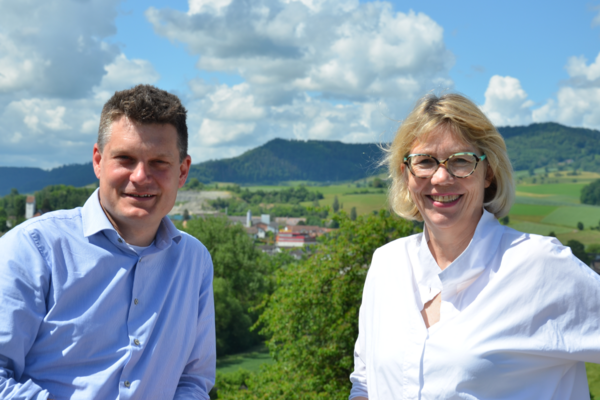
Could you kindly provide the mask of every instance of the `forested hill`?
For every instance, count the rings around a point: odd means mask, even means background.
[[[527,126],[509,127],[502,127],[498,129],[505,139],[511,161],[515,170],[528,170],[528,169],[555,165],[561,162],[569,161],[571,167],[583,170],[600,172],[600,132],[596,130],[568,127],[555,123],[538,123]]]
[[[274,139],[264,145],[246,152],[235,158],[210,161],[191,166],[190,177],[195,177],[204,182],[216,181],[242,183],[273,183],[292,180],[329,181],[357,180],[377,173],[377,165],[381,157],[382,152],[377,144],[349,144],[336,141],[323,141],[311,140],[307,141]]]
[[[263,145],[234,158],[209,161],[193,165],[189,175],[205,183],[217,181],[245,184],[262,183],[275,183],[292,180],[306,180],[322,182],[330,182],[362,179],[378,172],[378,163],[383,154],[378,144],[349,144],[336,141],[309,141],[274,139]],[[600,172],[600,131],[568,127],[554,123],[543,123],[526,126],[498,128],[506,141],[514,170],[526,170],[569,162],[569,167]],[[0,196],[6,195],[14,187],[21,193],[31,193],[50,185],[60,184],[82,186],[96,182],[91,163],[59,167],[49,171],[33,168],[0,167]]]
[[[62,166],[48,171],[38,168],[16,167],[0,167],[0,196],[4,196],[10,192],[13,187],[21,193],[32,193],[47,186],[61,184],[79,187],[87,185],[97,181],[91,162],[86,164],[77,164]]]

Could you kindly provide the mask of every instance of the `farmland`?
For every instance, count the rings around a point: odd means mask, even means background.
[[[579,199],[582,188],[590,182],[600,178],[600,174],[589,172],[545,172],[539,169],[534,176],[521,172],[515,173],[517,181],[515,205],[510,210],[508,226],[520,231],[528,233],[546,235],[553,233],[563,243],[573,239],[588,245],[600,242],[600,230],[594,229],[600,225],[600,207],[581,204]],[[325,197],[318,203],[322,206],[332,206],[336,195],[342,210],[349,212],[355,206],[358,214],[366,214],[384,208],[388,208],[386,190],[368,187],[371,179],[367,180],[327,185],[301,181],[286,182],[276,186],[245,186],[252,191],[270,191],[305,185],[307,189],[321,192]],[[583,231],[576,228],[580,221],[584,226]],[[313,202],[303,202],[303,206],[312,206]]]

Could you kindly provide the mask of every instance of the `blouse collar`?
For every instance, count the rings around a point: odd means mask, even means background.
[[[417,257],[420,267],[416,267],[416,277],[423,302],[429,301],[442,290],[444,297],[455,295],[466,288],[477,279],[489,263],[499,245],[503,230],[495,216],[484,209],[472,239],[467,247],[447,268],[442,271],[433,257],[427,243],[429,239],[426,227],[417,248]]]

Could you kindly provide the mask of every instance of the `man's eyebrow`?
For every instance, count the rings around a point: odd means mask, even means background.
[[[124,155],[129,155],[130,153],[131,152],[125,149],[120,149],[116,148],[118,149],[111,149],[110,154],[111,156]],[[162,152],[160,153],[155,154],[151,157],[151,159],[164,158],[169,158],[174,156],[172,155],[167,152]]]

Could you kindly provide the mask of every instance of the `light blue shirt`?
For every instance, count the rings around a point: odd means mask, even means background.
[[[213,267],[209,253],[197,239],[176,229],[167,217],[162,220],[153,244],[138,255],[120,237],[103,212],[95,191],[82,208],[53,212],[30,220],[13,229],[0,239],[0,398],[5,399],[128,399],[209,399],[208,392],[214,384],[216,361],[213,294],[212,289]]]

